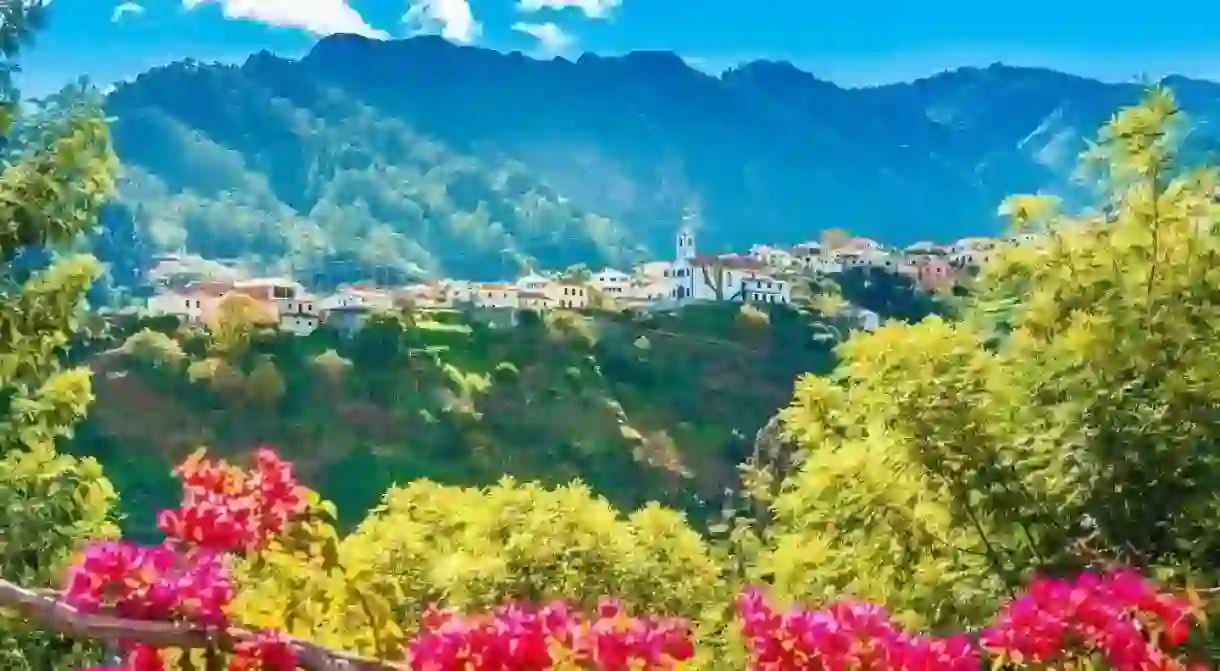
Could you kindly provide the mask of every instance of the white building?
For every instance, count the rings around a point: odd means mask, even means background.
[[[317,303],[310,299],[289,305],[279,310],[279,327],[283,330],[298,335],[308,335],[318,328],[321,323],[321,316],[319,312]]]
[[[673,262],[668,260],[658,260],[641,263],[633,267],[632,272],[638,278],[644,278],[650,281],[656,281],[663,280],[668,277],[667,273],[672,268]]]
[[[863,267],[871,265],[865,255],[864,250],[844,247],[846,248],[834,249],[830,254],[830,260],[838,266],[842,270],[859,267]]]
[[[759,274],[743,278],[741,284],[742,300],[754,303],[785,304],[789,303],[791,299],[790,285],[786,282],[764,274]]]
[[[829,274],[842,272],[843,268],[841,263],[833,252],[827,252],[820,243],[812,241],[796,245],[791,252],[797,266],[808,272],[822,274]]]
[[[859,258],[864,265],[891,272],[895,272],[898,267],[898,263],[895,257],[887,251],[880,249],[867,249],[862,252]]]
[[[478,289],[476,284],[466,280],[442,280],[441,287],[442,302],[451,305],[469,303],[473,302]]]
[[[518,279],[516,283],[516,288],[520,291],[531,293],[544,293],[552,280],[535,273],[530,273]]]
[[[205,297],[195,292],[170,290],[155,294],[147,300],[147,306],[150,313],[160,316],[164,315],[178,317],[182,323],[200,323],[204,316],[204,305]]]
[[[753,245],[750,250],[749,256],[757,260],[764,265],[768,267],[777,269],[790,267],[796,264],[796,260],[792,254],[785,250],[765,245]]]
[[[477,286],[473,294],[473,302],[476,307],[486,308],[519,309],[520,305],[520,290],[515,284],[495,283],[485,283]]]
[[[627,296],[631,289],[631,276],[614,268],[606,268],[591,277],[590,283],[606,296],[613,299],[618,299]]]
[[[670,272],[670,298],[679,302],[692,301],[749,301],[754,300],[771,303],[788,303],[791,299],[791,287],[787,282],[768,276],[764,265],[756,259],[745,256],[698,257],[694,234],[689,228],[683,227],[677,235],[674,264]]]
[[[956,242],[951,246],[948,261],[954,268],[977,270],[990,261],[996,246],[995,240],[975,237],[973,238],[964,238]]]

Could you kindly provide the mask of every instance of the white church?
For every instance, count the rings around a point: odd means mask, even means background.
[[[675,260],[665,276],[670,285],[669,298],[680,303],[706,301],[725,301],[780,304],[791,302],[791,284],[767,273],[767,267],[755,258],[733,254],[718,256],[697,256],[695,232],[689,221],[685,221],[677,234]]]

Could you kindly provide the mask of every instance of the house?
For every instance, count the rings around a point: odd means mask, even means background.
[[[890,272],[895,272],[898,267],[898,260],[887,251],[879,249],[865,249],[860,253],[859,260],[862,265]]]
[[[956,269],[976,272],[984,265],[990,261],[996,248],[996,244],[994,240],[987,238],[979,238],[965,238],[957,241],[950,248],[949,263]]]
[[[233,283],[233,293],[245,294],[265,305],[274,316],[274,321],[283,329],[302,335],[310,333],[320,324],[321,318],[316,298],[306,293],[303,286],[294,279],[271,277],[242,280]]]
[[[442,300],[441,303],[449,306],[453,306],[473,303],[475,294],[477,291],[477,284],[464,280],[442,280],[440,283]]]
[[[532,273],[521,278],[516,282],[516,286],[519,291],[533,292],[538,293],[545,293],[547,287],[553,280],[538,274]]]
[[[341,286],[336,292],[326,299],[324,310],[333,309],[341,307],[368,307],[375,310],[384,310],[393,307],[392,297],[379,291],[349,286]]]
[[[865,256],[864,250],[844,247],[833,250],[830,254],[831,261],[837,264],[841,270],[859,267],[864,267],[870,265],[869,261]]]
[[[928,256],[911,260],[912,272],[908,271],[910,276],[921,286],[929,291],[938,292],[951,288],[956,280],[955,270],[948,260],[937,256]]]
[[[289,278],[269,277],[240,280],[233,283],[233,290],[258,298],[273,301],[285,301],[295,299],[298,294],[304,294],[303,285]]]
[[[788,282],[763,274],[759,274],[743,278],[741,290],[742,300],[754,303],[781,304],[787,304],[791,302],[791,288]]]
[[[631,275],[612,268],[606,268],[591,277],[590,284],[595,287],[604,295],[612,299],[620,299],[627,295],[631,287]]]
[[[371,315],[378,311],[372,305],[362,304],[340,303],[333,296],[321,301],[324,323],[346,337],[351,337],[361,329]]]
[[[281,329],[298,335],[308,335],[318,328],[321,323],[321,317],[317,301],[313,297],[301,294],[295,299],[286,302],[278,307],[278,324]]]
[[[575,280],[559,280],[549,284],[546,291],[549,299],[554,306],[565,309],[584,309],[588,307],[590,298],[588,286]]]
[[[837,256],[833,252],[828,253],[819,242],[807,242],[796,245],[792,250],[791,254],[794,260],[794,265],[808,272],[822,274],[838,273],[842,271],[842,265]]]
[[[431,281],[430,282],[416,283],[405,286],[396,293],[395,302],[411,308],[419,308],[423,309],[441,307],[446,307],[447,303],[444,288],[439,282]]]
[[[147,308],[151,314],[175,316],[184,324],[203,324],[214,309],[214,304],[232,287],[228,283],[209,281],[192,282],[178,289],[168,289],[160,291],[147,300]]]
[[[926,256],[943,256],[945,252],[941,247],[929,241],[920,241],[906,247],[903,251],[904,255],[909,257]]]
[[[525,290],[519,290],[517,293],[518,309],[525,310],[532,310],[536,312],[540,312],[544,311],[551,306],[551,299],[545,291]]]
[[[658,281],[667,278],[667,272],[671,269],[673,262],[666,260],[660,260],[641,263],[633,267],[632,274],[637,278],[652,281]]]
[[[484,308],[509,309],[518,309],[520,305],[519,298],[519,289],[515,284],[499,283],[482,283],[475,287],[472,296],[472,302],[475,307]]]
[[[749,256],[757,260],[765,266],[778,269],[790,267],[796,264],[796,258],[789,252],[785,250],[765,245],[753,245],[749,252]]]

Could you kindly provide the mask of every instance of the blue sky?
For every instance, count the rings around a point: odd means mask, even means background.
[[[1178,12],[1150,12],[1134,25],[1121,4],[1088,0],[1031,0],[991,3],[950,0],[825,2],[817,0],[328,0],[51,0],[52,25],[25,59],[23,84],[28,93],[42,93],[84,73],[103,84],[182,57],[236,62],[261,48],[290,57],[302,55],[319,36],[335,32],[357,32],[380,38],[401,38],[417,32],[436,32],[458,42],[535,54],[575,56],[584,51],[612,54],[637,49],[672,49],[693,64],[713,71],[751,59],[788,60],[815,74],[843,85],[866,85],[907,80],[964,65],[1010,64],[1046,66],[1110,80],[1129,80],[1140,74],[1178,74],[1220,81],[1220,3],[1200,3],[1184,21]]]

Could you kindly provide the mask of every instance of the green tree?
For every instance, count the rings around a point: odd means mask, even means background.
[[[249,397],[269,408],[277,405],[283,398],[286,392],[285,381],[272,360],[268,357],[262,357],[251,371],[246,380]]]
[[[123,352],[141,362],[157,368],[169,368],[177,371],[187,356],[179,343],[170,336],[160,332],[145,328],[127,338],[122,347]]]
[[[251,296],[241,293],[233,293],[222,297],[209,324],[213,348],[218,354],[234,359],[245,353],[249,346],[255,332],[259,327],[275,323],[269,308]]]
[[[100,267],[90,256],[67,256],[32,274],[22,273],[20,260],[66,246],[93,227],[100,206],[113,191],[117,161],[111,149],[106,121],[94,99],[76,88],[28,116],[23,116],[10,80],[21,47],[41,23],[42,3],[10,2],[0,4],[0,130],[4,151],[0,176],[0,445],[0,466],[0,577],[39,587],[54,586],[71,551],[79,540],[116,533],[110,516],[115,495],[95,462],[57,455],[55,442],[70,436],[93,399],[88,369],[65,367],[62,356],[78,326],[80,306]],[[96,656],[96,651],[52,635],[30,632],[6,613],[0,613],[0,666],[6,669],[69,668]]]
[[[328,384],[338,387],[343,384],[353,365],[350,360],[342,356],[334,349],[328,349],[312,359],[310,363],[314,371],[326,380]]]
[[[1034,570],[1071,571],[1096,561],[1133,563],[1174,579],[1217,584],[1220,461],[1214,455],[1220,432],[1220,320],[1220,214],[1214,200],[1220,182],[1214,169],[1189,170],[1177,164],[1175,146],[1181,114],[1170,92],[1154,87],[1139,106],[1122,110],[1104,129],[1083,163],[1100,187],[1099,208],[1079,216],[1065,216],[1045,197],[1017,197],[1004,205],[1019,230],[1038,233],[1043,243],[1004,249],[981,275],[978,298],[961,324],[933,317],[914,325],[892,323],[872,334],[855,334],[841,349],[842,363],[834,376],[804,378],[785,416],[788,432],[809,455],[775,502],[771,546],[759,567],[792,596],[823,598],[845,592],[884,601],[913,621],[939,625],[975,624]]]

